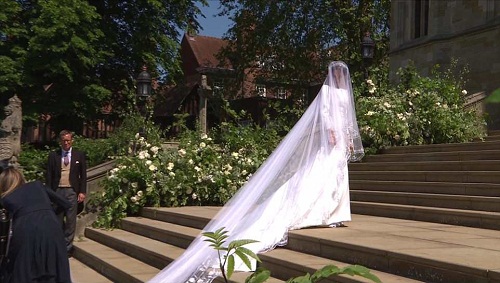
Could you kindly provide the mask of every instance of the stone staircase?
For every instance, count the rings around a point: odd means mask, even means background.
[[[381,154],[366,157],[362,163],[354,163],[350,165],[350,175],[351,205],[352,213],[440,223],[490,229],[500,230],[500,132],[494,132],[483,142],[402,147],[398,147],[387,149]]]
[[[268,283],[284,282],[291,277],[303,275],[307,272],[311,273],[330,263],[341,267],[350,264],[360,264],[369,268],[384,282],[468,282],[500,283],[500,131],[492,133],[485,141],[469,143],[391,148],[376,156],[368,156],[360,163],[350,164],[351,203],[353,218],[346,228],[317,228],[303,229],[290,232],[288,246],[260,255],[262,265],[270,270],[273,277]],[[218,207],[183,207],[179,208],[144,208],[139,217],[126,217],[120,229],[104,230],[86,227],[84,236],[76,242],[74,256],[71,260],[73,282],[145,282],[180,255],[205,225],[218,211]],[[327,279],[320,282],[372,282],[365,279],[345,275]],[[231,282],[243,282],[249,273],[242,273],[233,275]]]

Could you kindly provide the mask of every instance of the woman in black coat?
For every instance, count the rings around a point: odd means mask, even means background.
[[[53,210],[51,200],[58,205],[67,209],[71,204],[58,196],[50,190],[46,189],[42,183],[38,181],[26,183],[24,177],[21,172],[14,168],[6,168],[0,175],[0,188],[2,205],[8,212],[12,220],[12,234],[6,259],[3,265],[1,282],[10,283],[24,282],[29,283],[33,282],[62,283],[71,282],[69,263],[61,224]]]

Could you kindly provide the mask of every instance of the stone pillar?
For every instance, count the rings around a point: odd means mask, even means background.
[[[0,131],[0,166],[10,166],[19,167],[18,158],[21,151],[21,141],[22,119],[22,115],[21,100],[15,95],[9,99],[8,105],[4,107],[5,116],[3,121],[1,122]]]
[[[207,134],[207,101],[208,97],[210,97],[212,93],[212,89],[211,88],[208,84],[206,75],[201,75],[200,85],[198,89],[198,93],[200,98],[199,101],[199,111],[200,129],[203,134]]]

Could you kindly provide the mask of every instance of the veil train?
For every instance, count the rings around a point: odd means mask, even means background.
[[[238,239],[251,239],[259,242],[244,246],[256,253],[268,252],[278,246],[286,245],[289,230],[312,226],[327,225],[337,222],[351,220],[349,203],[348,162],[360,160],[365,155],[356,119],[354,99],[349,71],[345,62],[335,61],[329,64],[327,76],[319,93],[300,119],[278,146],[246,184],[236,193],[202,231],[214,231],[223,227],[229,234],[228,242]],[[217,252],[210,247],[200,234],[182,255],[151,279],[149,283],[209,283],[220,274]],[[244,264],[240,264],[234,269],[244,271],[248,270]]]

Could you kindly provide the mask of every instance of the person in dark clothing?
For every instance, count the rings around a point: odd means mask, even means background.
[[[24,177],[20,171],[12,167],[3,170],[0,176],[1,204],[8,212],[12,220],[11,237],[6,259],[3,263],[0,281],[6,283],[71,283],[70,269],[63,232],[59,221],[53,209],[53,203],[65,209],[69,208],[71,204],[46,187],[39,181],[26,183]]]
[[[78,205],[83,204],[86,195],[87,179],[87,170],[85,153],[72,148],[73,140],[73,133],[67,130],[62,130],[59,135],[60,149],[50,152],[48,158],[48,162],[46,176],[46,185],[59,195],[71,202],[72,206],[65,212],[58,215],[63,224],[63,228],[66,242],[68,255],[71,256],[73,251],[73,242],[75,235],[77,221]]]

